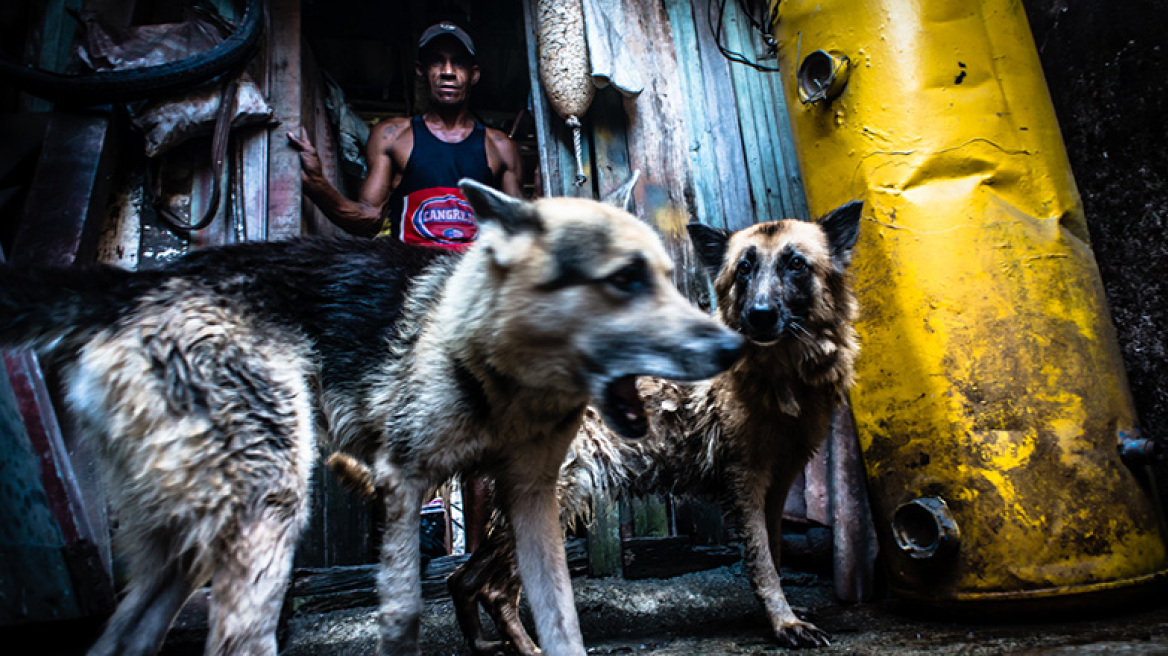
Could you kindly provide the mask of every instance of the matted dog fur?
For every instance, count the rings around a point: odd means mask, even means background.
[[[384,240],[299,240],[231,246],[196,252],[159,271],[130,272],[108,267],[68,270],[0,268],[0,344],[33,346],[60,367],[68,405],[95,449],[118,522],[117,540],[132,574],[127,592],[90,654],[153,654],[189,593],[210,580],[212,603],[206,654],[275,654],[278,614],[307,507],[308,483],[319,437],[372,461],[387,517],[380,574],[380,653],[417,654],[420,607],[418,514],[424,489],[462,471],[481,471],[497,482],[500,506],[517,532],[518,569],[537,609],[535,623],[548,654],[584,654],[564,559],[555,492],[558,471],[590,399],[596,399],[610,425],[633,437],[648,428],[633,382],[637,374],[700,380],[725,370],[741,353],[742,339],[688,304],[669,282],[671,264],[656,233],[617,206],[576,199],[518,201],[471,181],[460,184],[480,220],[480,239],[463,257]],[[627,203],[633,180],[616,194]]]
[[[858,232],[862,204],[853,202],[832,212],[816,223],[788,220],[759,224],[732,234],[698,225],[690,226],[691,238],[714,283],[718,320],[747,338],[746,355],[729,370],[709,381],[683,385],[649,378],[639,384],[651,418],[648,438],[632,442],[615,435],[591,409],[560,473],[558,492],[565,523],[587,513],[593,494],[710,494],[727,501],[742,523],[745,558],[753,588],[763,604],[779,644],[790,647],[827,645],[828,634],[796,616],[786,599],[778,575],[783,507],[791,484],[829,433],[832,414],[852,380],[858,345],[853,325],[858,307],[848,282],[847,270]],[[518,616],[519,582],[515,575],[512,530],[503,517],[494,516],[486,541],[448,581],[459,620],[474,654],[486,654],[504,650],[526,655],[539,653]],[[487,640],[478,617],[479,603],[488,611],[507,645]]]

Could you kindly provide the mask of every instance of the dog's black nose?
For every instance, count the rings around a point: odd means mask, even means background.
[[[778,312],[775,308],[767,306],[756,306],[747,310],[745,318],[750,329],[757,333],[764,334],[774,332],[778,321]]]

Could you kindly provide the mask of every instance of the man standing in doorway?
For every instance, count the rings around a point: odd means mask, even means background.
[[[300,154],[304,192],[334,224],[354,235],[391,236],[404,242],[463,251],[478,234],[472,211],[457,187],[458,179],[471,178],[519,198],[522,194],[519,149],[502,131],[475,123],[468,110],[470,89],[480,78],[473,41],[465,31],[448,21],[429,26],[419,38],[416,74],[427,82],[428,106],[420,116],[387,118],[372,128],[367,146],[368,173],[356,201],[346,198],[325,178],[321,162],[304,129],[287,136]]]

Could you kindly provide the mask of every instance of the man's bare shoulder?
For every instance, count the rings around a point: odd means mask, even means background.
[[[410,121],[409,117],[392,117],[379,120],[369,131],[369,142],[375,141],[379,142],[388,148],[404,134],[410,134]]]
[[[412,149],[413,143],[413,135],[409,117],[390,117],[380,121],[371,128],[367,146],[371,152],[392,154],[395,159],[403,159],[396,164],[404,166],[404,160]]]
[[[486,127],[486,136],[488,140],[499,152],[507,154],[518,152],[517,144],[505,133],[501,130],[494,128]]]
[[[395,139],[410,128],[410,118],[398,116],[383,119],[374,125],[370,131],[370,139],[376,138],[391,141]]]
[[[486,135],[490,140],[496,143],[504,142],[509,143],[513,143],[509,136],[500,129],[485,126]]]

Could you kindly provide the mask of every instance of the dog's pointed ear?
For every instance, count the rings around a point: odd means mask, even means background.
[[[522,247],[544,231],[544,226],[532,203],[512,197],[488,186],[470,179],[461,179],[458,184],[460,189],[473,209],[479,229],[478,239],[491,254],[493,260],[500,266],[507,267],[518,255]]]
[[[693,245],[700,261],[706,268],[711,278],[716,277],[722,266],[731,233],[726,230],[715,228],[698,223],[689,223],[686,227]]]
[[[863,206],[863,201],[852,201],[833,210],[818,220],[818,224],[824,231],[828,239],[833,261],[841,270],[847,267],[851,261],[853,249],[858,239],[861,215]]]
[[[531,204],[521,199],[515,198],[474,180],[464,178],[457,184],[474,210],[478,224],[495,223],[509,235],[513,235],[528,231],[543,232],[543,225]]]
[[[640,176],[640,169],[634,171],[626,181],[603,198],[603,202],[616,207],[626,212],[632,213],[633,207],[633,192]]]

